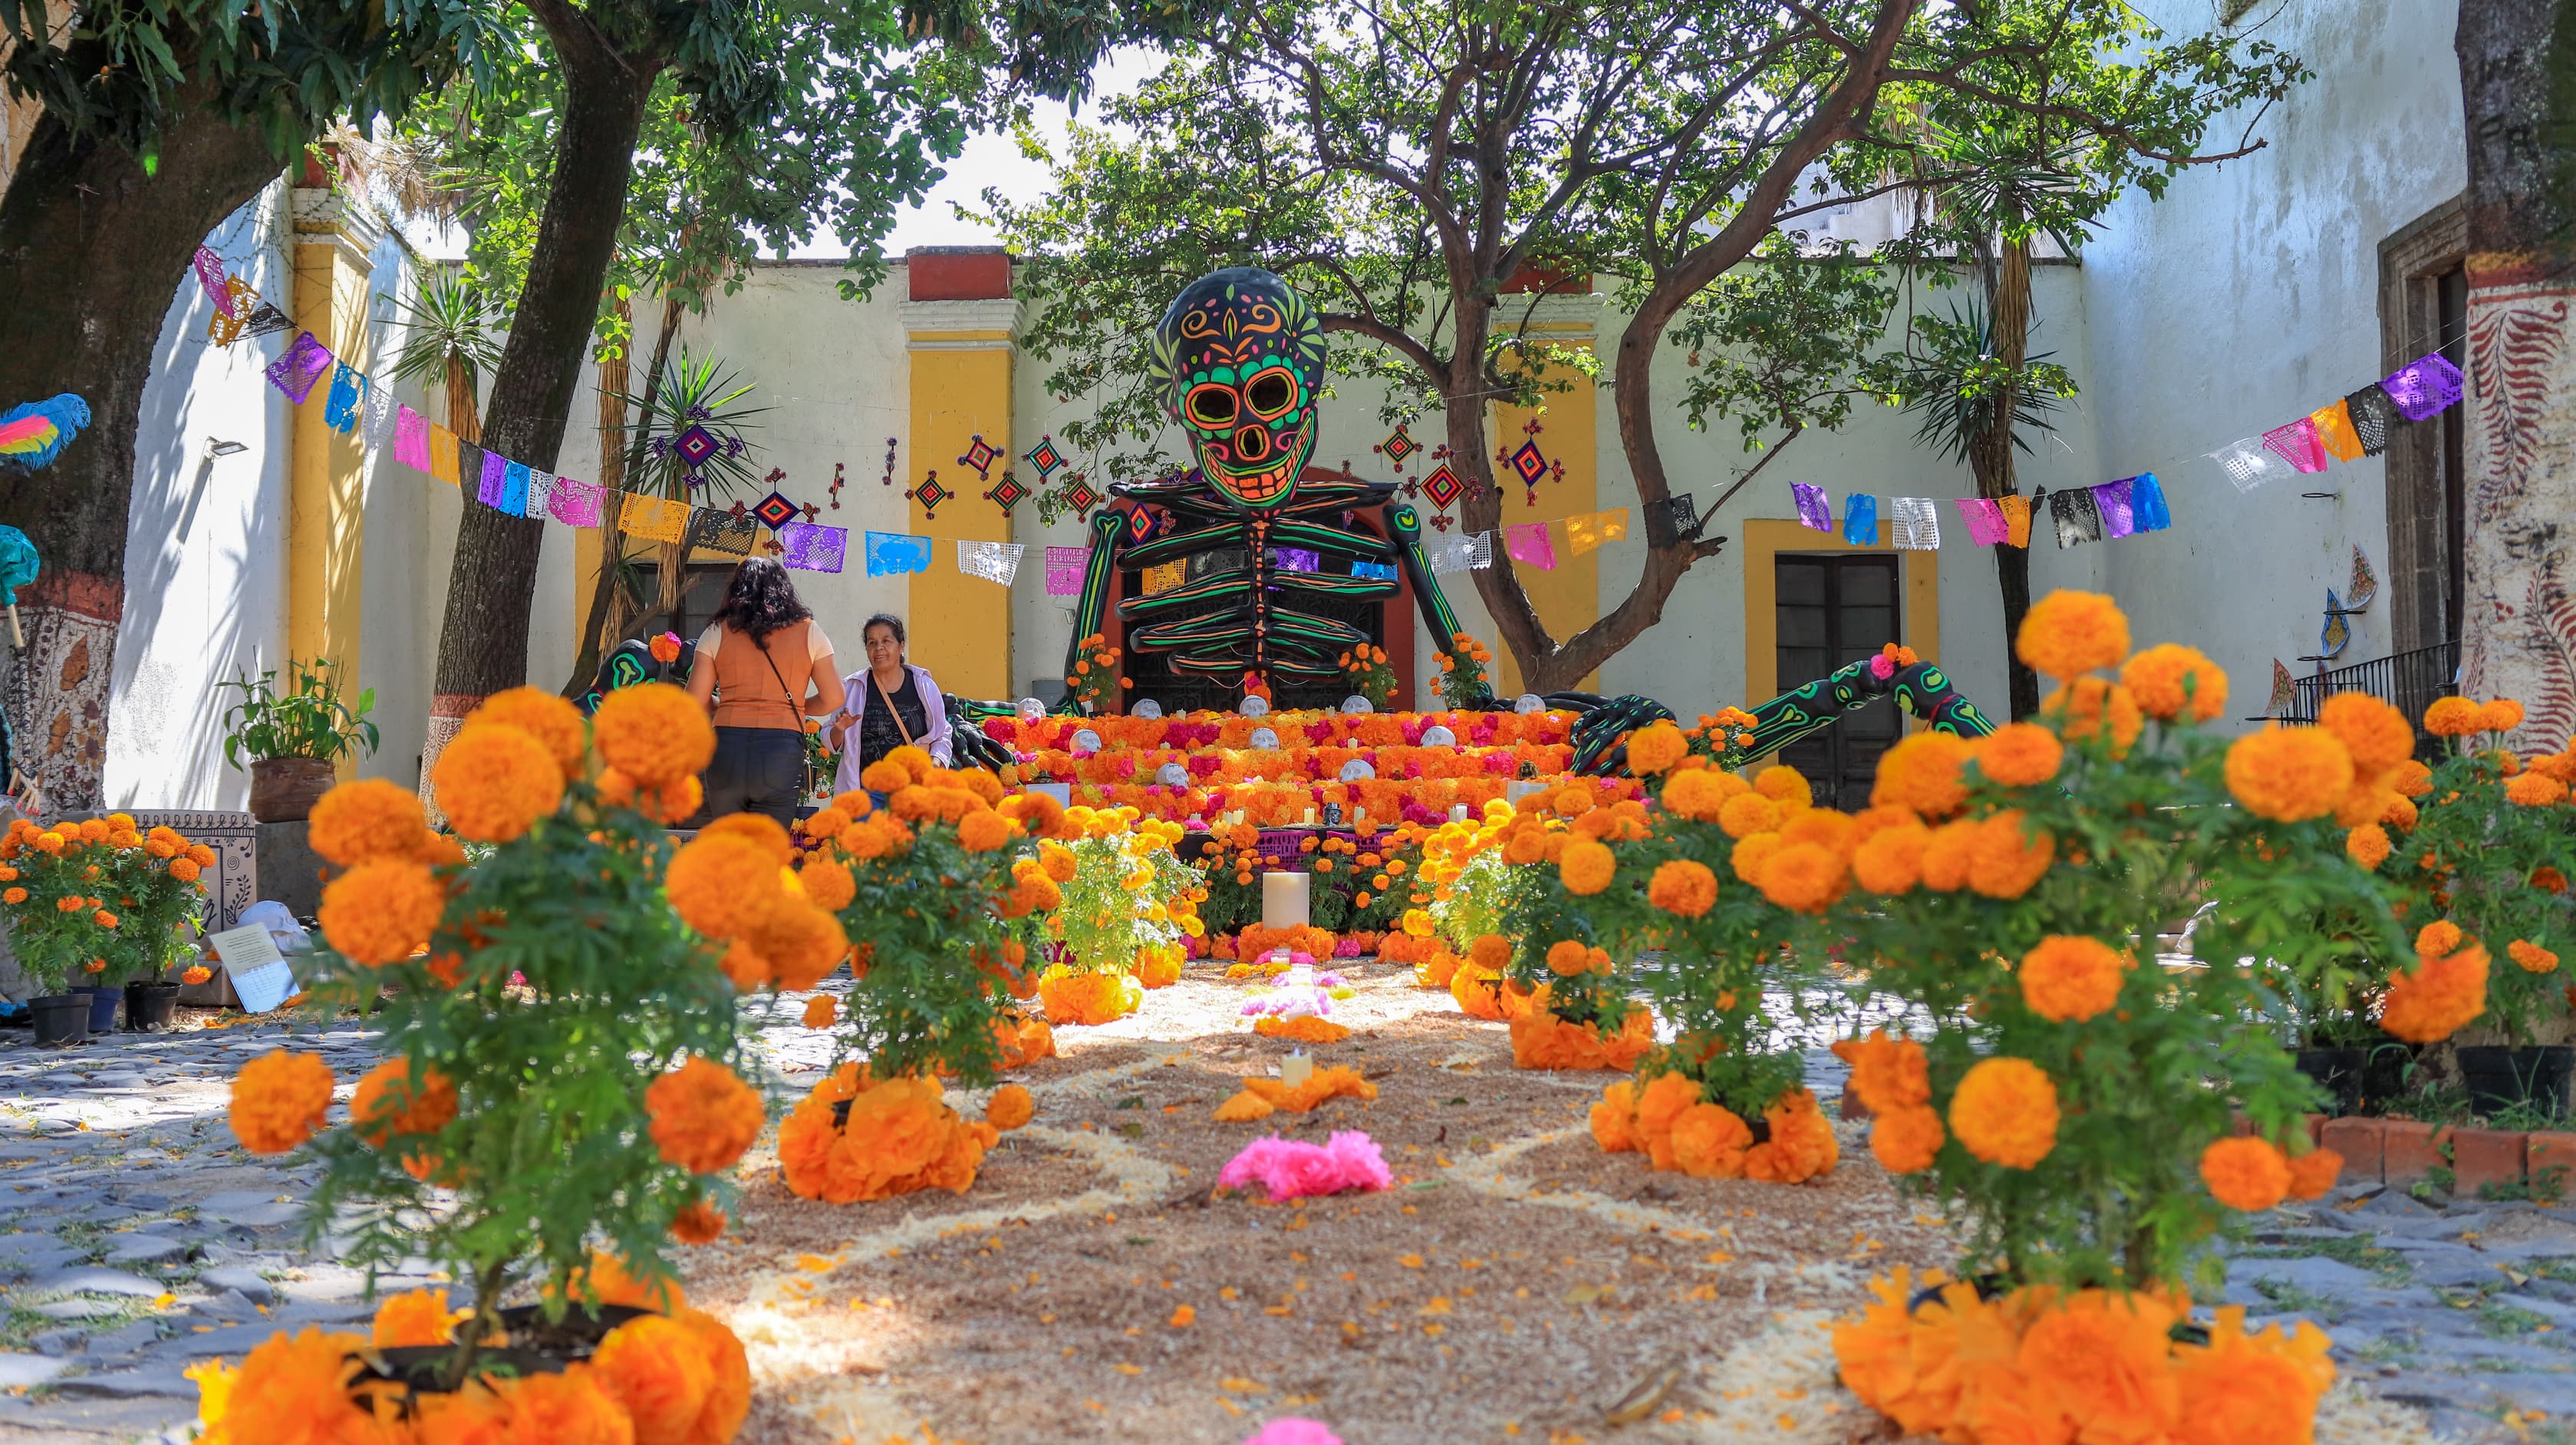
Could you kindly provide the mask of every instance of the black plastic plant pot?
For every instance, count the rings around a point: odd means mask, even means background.
[[[122,988],[114,986],[75,986],[69,991],[88,1000],[91,1011],[87,1020],[87,1032],[93,1035],[107,1035],[115,1030],[118,1009],[123,997]]]
[[[2457,1048],[2456,1055],[2473,1111],[2488,1115],[2528,1104],[2558,1116],[2569,1111],[2571,1078],[2576,1078],[2576,1046],[2553,1045],[2520,1047],[2470,1046]]]
[[[124,991],[126,1026],[130,1031],[157,1032],[168,1030],[174,1022],[179,990],[179,985],[163,982],[140,981],[126,984]]]
[[[39,996],[30,1002],[35,1041],[40,1044],[69,1044],[87,1040],[91,1004],[88,996],[76,994]]]
[[[2296,1066],[2299,1072],[2315,1081],[2333,1101],[2333,1112],[2340,1117],[2356,1114],[2361,1110],[2367,1051],[2359,1048],[2300,1049],[2296,1055]]]

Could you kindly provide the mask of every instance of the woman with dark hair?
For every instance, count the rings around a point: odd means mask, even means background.
[[[803,787],[806,718],[830,716],[839,707],[842,692],[832,645],[798,597],[784,567],[774,559],[753,556],[737,566],[713,620],[697,641],[687,688],[711,710],[718,740],[715,756],[701,778],[706,803],[698,819],[751,810],[792,825]]]
[[[862,628],[868,666],[847,676],[842,711],[833,718],[831,739],[841,753],[836,790],[858,789],[861,770],[906,743],[923,748],[940,766],[952,765],[952,735],[941,692],[927,670],[908,663],[905,656],[906,631],[900,619],[883,613],[871,617]],[[855,726],[855,745],[844,745]]]

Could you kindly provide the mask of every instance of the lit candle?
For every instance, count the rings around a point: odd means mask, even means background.
[[[1312,1060],[1299,1049],[1281,1061],[1280,1071],[1282,1083],[1292,1089],[1305,1085],[1311,1078],[1313,1070]]]
[[[1263,875],[1263,927],[1271,929],[1286,929],[1309,924],[1309,876],[1301,872],[1268,872]]]

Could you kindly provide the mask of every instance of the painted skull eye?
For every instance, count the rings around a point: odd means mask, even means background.
[[[1251,413],[1265,420],[1273,419],[1286,412],[1295,400],[1295,388],[1285,372],[1274,369],[1260,373],[1250,382],[1245,391],[1245,401]]]
[[[1210,427],[1223,427],[1232,424],[1237,415],[1238,403],[1236,394],[1231,387],[1220,384],[1205,384],[1191,390],[1185,408],[1193,420]]]

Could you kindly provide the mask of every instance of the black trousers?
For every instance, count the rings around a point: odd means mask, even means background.
[[[765,814],[792,828],[801,796],[804,773],[804,738],[800,732],[782,728],[718,726],[715,755],[701,778],[705,806],[687,826],[700,826],[716,817],[743,811]]]

